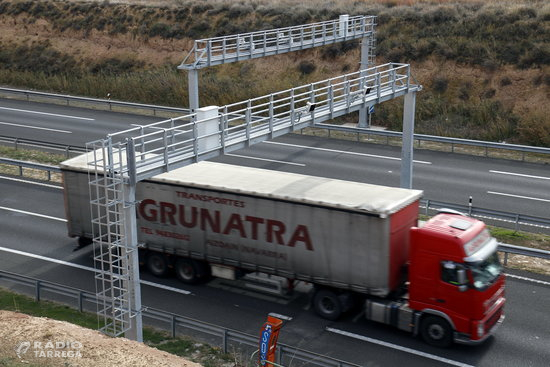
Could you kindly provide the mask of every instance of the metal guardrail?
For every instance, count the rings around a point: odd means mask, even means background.
[[[499,243],[498,247],[498,251],[504,253],[504,260],[503,262],[505,266],[507,265],[509,254],[524,255],[522,256],[535,257],[550,260],[550,251],[545,250],[535,249],[518,246],[507,244]]]
[[[0,158],[0,164],[10,165],[18,167],[19,171],[19,176],[24,176],[24,168],[38,170],[47,172],[47,181],[51,181],[51,173],[54,172],[58,173],[61,172],[60,167],[30,162],[17,160],[4,158]]]
[[[43,149],[48,151],[63,152],[68,159],[72,153],[79,154],[86,152],[85,147],[75,146],[63,144],[47,142],[30,139],[19,138],[0,135],[0,144],[7,144],[13,146],[16,150],[22,147],[27,147]]]
[[[545,229],[550,229],[550,219],[509,212],[499,211],[471,206],[443,202],[427,199],[421,199],[420,203],[420,207],[426,215],[432,214],[444,208],[453,209],[473,217],[499,222],[509,223],[513,224],[516,231],[520,229],[520,225]],[[23,177],[23,168],[43,170],[48,172],[48,181],[51,181],[51,172],[60,172],[59,167],[5,158],[0,158],[0,164],[13,165],[19,167],[19,175]]]
[[[159,321],[167,324],[172,337],[176,337],[178,333],[178,327],[188,329],[202,333],[211,337],[219,338],[221,350],[225,353],[230,353],[229,345],[237,345],[240,349],[244,345],[249,351],[257,350],[258,344],[258,337],[238,331],[169,312],[145,306],[142,312],[143,316],[149,319]],[[80,312],[84,312],[86,302],[96,305],[99,301],[96,295],[83,290],[10,272],[0,270],[0,279],[5,279],[11,282],[33,288],[34,297],[37,302],[43,298],[44,293],[48,292],[77,300],[77,308]],[[280,364],[289,363],[298,367],[297,362],[303,362],[303,366],[338,367],[360,367],[359,365],[347,362],[334,358],[290,346],[282,343],[278,343],[277,358]]]
[[[180,114],[182,113],[186,114],[189,113],[189,109],[155,105],[143,104],[106,99],[83,97],[58,94],[41,92],[0,87],[0,94],[20,95],[25,97],[27,101],[30,101],[31,97],[37,98],[57,100],[64,100],[67,106],[69,106],[73,103],[77,102],[98,105],[103,105],[111,110],[115,107],[123,107],[146,110],[151,110],[156,117],[157,111],[172,112]]]
[[[503,143],[466,139],[435,136],[420,134],[414,134],[414,140],[418,141],[418,147],[420,147],[422,141],[430,142],[434,142],[446,144],[451,144],[451,151],[454,152],[454,145],[461,145],[482,147],[486,149],[486,156],[488,156],[488,149],[500,149],[516,151],[527,153],[550,154],[550,148]],[[402,139],[402,133],[393,131],[375,130],[371,129],[354,127],[354,128],[329,124],[315,124],[314,127],[328,130],[329,131],[337,131],[356,134],[374,135],[398,138]]]
[[[520,225],[546,229],[550,229],[550,218],[545,218],[532,216],[516,213],[512,213],[470,206],[448,203],[426,199],[421,199],[420,206],[424,211],[426,215],[446,208],[456,210],[469,216],[483,219],[486,221],[494,221],[514,224],[514,229],[518,232]]]

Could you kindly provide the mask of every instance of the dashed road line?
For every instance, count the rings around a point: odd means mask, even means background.
[[[96,119],[92,118],[89,118],[76,116],[60,114],[50,113],[38,111],[20,109],[4,107],[0,107],[0,109],[5,110],[28,113],[38,114],[51,116],[68,118],[75,119],[87,120],[92,121]]]
[[[56,132],[61,133],[72,134],[72,132],[71,131],[55,129],[50,128],[40,127],[28,125],[19,124],[6,122],[0,122],[0,124],[5,125],[19,127],[26,128],[43,130],[48,131]]]

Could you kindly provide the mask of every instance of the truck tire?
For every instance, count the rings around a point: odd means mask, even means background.
[[[79,249],[87,246],[93,243],[93,240],[90,238],[81,236],[81,237],[78,238],[78,245],[77,249]]]
[[[168,261],[163,254],[153,252],[148,254],[146,263],[147,269],[152,275],[159,277],[165,277],[168,273],[169,268],[168,267]]]
[[[317,314],[324,318],[332,321],[337,320],[341,316],[342,312],[342,306],[339,298],[337,294],[330,290],[326,289],[321,289],[316,291],[313,300],[314,307]]]
[[[202,268],[199,263],[194,260],[185,258],[179,258],[176,262],[175,266],[175,270],[177,278],[184,283],[189,284],[194,284],[198,283],[201,279],[202,275]]]
[[[448,347],[452,344],[453,340],[453,331],[451,327],[447,321],[440,317],[434,316],[428,316],[423,319],[421,325],[421,334],[424,341],[429,344],[433,346],[440,347]]]

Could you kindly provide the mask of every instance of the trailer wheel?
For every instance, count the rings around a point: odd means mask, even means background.
[[[149,272],[155,276],[159,277],[163,277],[167,275],[168,271],[168,261],[163,254],[155,253],[148,253],[146,265]]]
[[[341,316],[342,312],[342,306],[338,297],[334,292],[326,289],[319,289],[315,294],[313,300],[315,310],[320,316],[324,318],[332,321],[337,320]]]
[[[207,263],[204,262],[186,258],[179,258],[175,265],[175,271],[178,278],[181,281],[188,284],[195,284],[199,282],[208,278],[210,274],[210,269]]]
[[[78,238],[78,245],[77,250],[81,248],[85,247],[93,243],[93,241],[92,239],[87,237],[82,236]]]
[[[448,347],[451,345],[453,340],[452,329],[448,322],[440,317],[434,316],[427,316],[422,320],[421,327],[421,335],[425,342],[433,346],[440,347]]]

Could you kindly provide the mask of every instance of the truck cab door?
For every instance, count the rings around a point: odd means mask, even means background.
[[[463,265],[455,263],[451,261],[442,261],[440,264],[440,277],[438,284],[435,301],[438,306],[446,310],[445,313],[452,317],[453,321],[457,324],[457,319],[461,319],[467,322],[468,316],[473,310],[470,309],[469,301],[471,298],[467,284],[466,271]]]

